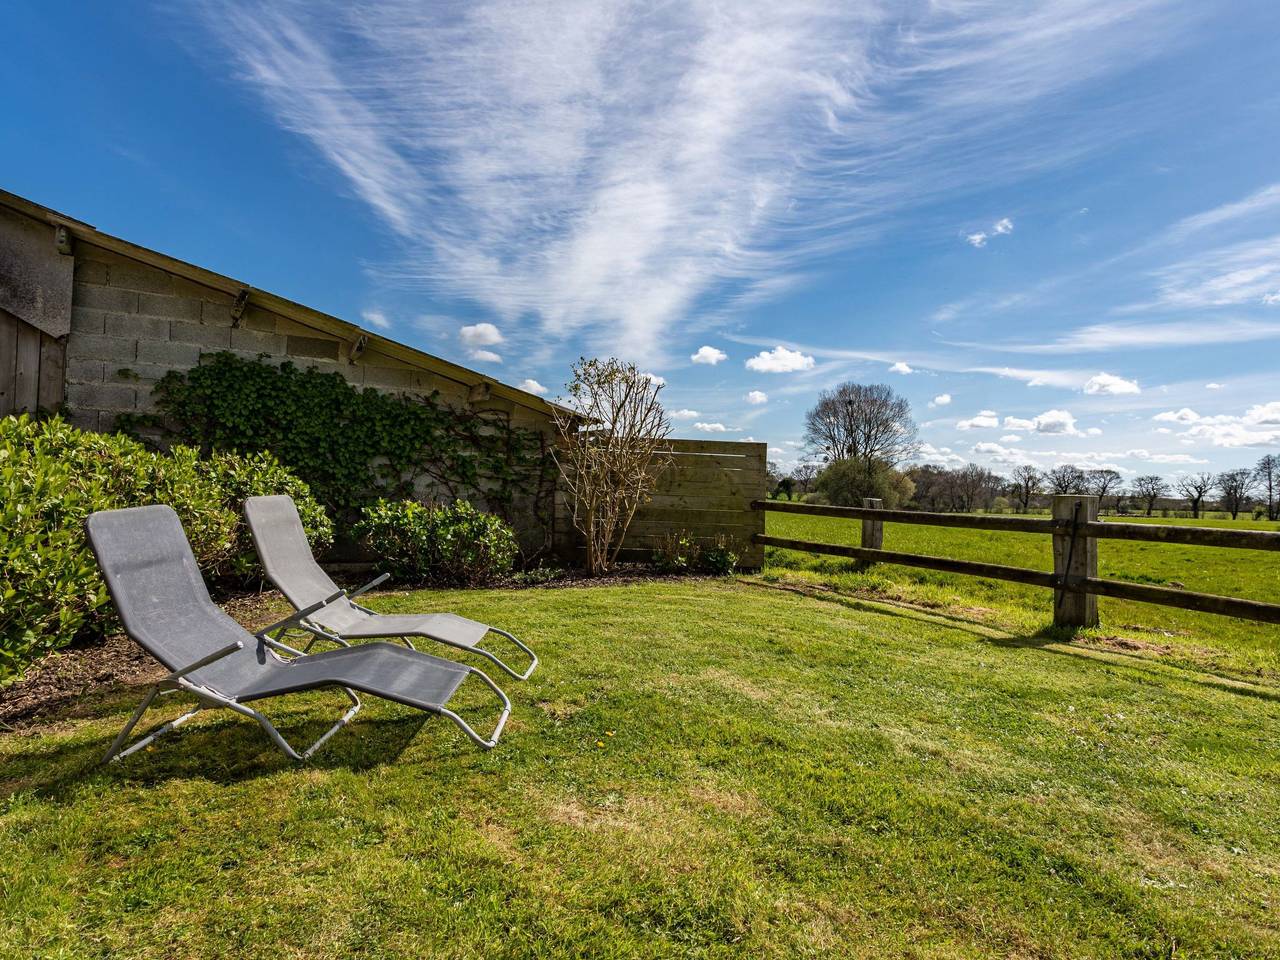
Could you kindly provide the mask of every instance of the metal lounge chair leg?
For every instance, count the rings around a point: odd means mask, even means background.
[[[497,744],[510,714],[511,704],[504,692],[482,671],[475,668],[468,668],[471,673],[481,678],[494,692],[499,698],[503,705],[503,709],[495,726],[488,739],[481,736],[455,712],[445,708],[440,708],[440,714],[448,718],[458,725],[473,743],[486,750],[494,748]]]
[[[122,730],[117,736],[102,759],[103,764],[120,760],[146,747],[159,737],[172,731],[192,717],[202,709],[204,704],[200,703],[182,715],[157,727],[147,735],[126,749],[121,749],[136,725],[159,694],[177,691],[176,687],[164,690],[158,685],[151,688]]]
[[[362,704],[358,696],[351,690],[344,687],[343,691],[353,704],[336,723],[304,751],[300,753],[288,743],[269,719],[257,710],[234,702],[228,702],[227,706],[236,712],[256,720],[276,746],[290,759],[300,762],[306,761],[331,737],[350,722],[360,711]]]
[[[538,666],[539,660],[536,654],[526,645],[512,634],[499,628],[489,627],[490,632],[496,633],[506,638],[516,645],[519,649],[531,658],[531,663],[524,673],[518,673],[496,657],[488,654],[482,650],[477,651],[485,654],[513,677],[520,680],[527,680]]]

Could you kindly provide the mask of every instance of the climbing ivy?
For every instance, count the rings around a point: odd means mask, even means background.
[[[412,498],[423,481],[436,498],[478,500],[488,510],[510,521],[515,510],[531,511],[549,536],[556,472],[543,433],[511,426],[505,413],[458,410],[441,402],[437,391],[428,396],[395,395],[353,386],[337,373],[243,358],[226,352],[203,356],[201,365],[186,372],[172,371],[153,386],[157,414],[132,416],[120,426],[131,433],[143,430],[167,442],[195,446],[206,455],[220,449],[245,453],[268,450],[309,484],[314,494],[335,516],[351,521],[360,507],[378,499]]]

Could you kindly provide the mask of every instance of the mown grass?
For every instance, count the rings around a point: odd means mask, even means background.
[[[478,753],[448,724],[376,700],[307,767],[284,762],[250,721],[213,713],[120,765],[94,765],[140,691],[111,690],[42,727],[0,736],[0,955],[28,957],[796,957],[801,956],[1280,957],[1279,692],[1166,663],[832,593],[816,598],[758,578],[564,589],[380,595],[373,604],[387,611],[439,606],[505,626],[535,642],[545,664],[527,684],[508,683],[516,713],[498,750]],[[341,697],[315,693],[271,705],[291,739],[314,737],[341,708]]]
[[[882,564],[867,567],[839,558],[768,548],[765,578],[814,583],[853,595],[880,597],[923,605],[1014,632],[1036,633],[1052,623],[1051,591],[1019,584]],[[1080,634],[1081,642],[1121,639],[1144,645],[1186,665],[1234,676],[1280,680],[1280,627],[1166,607],[1100,598],[1101,628]],[[1110,540],[1099,540],[1099,572],[1102,577],[1280,603],[1280,553]],[[884,549],[1052,570],[1051,539],[1044,535],[1001,533],[917,525],[885,524]],[[861,523],[837,518],[771,513],[766,518],[766,531],[775,536],[829,543],[858,545]],[[1125,518],[1132,522],[1169,523],[1271,530],[1280,529],[1280,524],[1265,521],[1227,520],[1173,521],[1156,518]]]

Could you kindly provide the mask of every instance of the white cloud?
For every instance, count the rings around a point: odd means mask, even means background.
[[[1205,389],[1212,390],[1219,390],[1223,388],[1223,384],[1214,382],[1210,382],[1205,384]]]
[[[1094,437],[1102,435],[1103,431],[1097,427],[1089,427],[1083,432],[1090,437]]]
[[[1255,320],[1244,318],[1215,318],[1212,323],[1201,319],[1152,323],[1100,323],[1079,328],[1063,336],[1044,343],[1012,343],[1005,341],[956,344],[1013,353],[1076,353],[1099,352],[1138,348],[1150,349],[1223,343],[1280,339],[1280,322]]]
[[[696,364],[715,365],[727,358],[727,353],[708,345],[702,345],[695,353],[690,356],[690,360]]]
[[[1000,424],[999,417],[995,410],[982,410],[974,417],[958,421],[956,425],[957,429],[964,430],[979,428],[997,428]]]
[[[546,387],[535,380],[530,378],[522,381],[519,385],[521,389],[533,394],[544,395],[548,392]]]
[[[913,369],[907,363],[900,361],[893,363],[889,368],[889,372],[904,375],[914,373]]]
[[[499,329],[493,323],[483,322],[475,324],[462,326],[458,331],[459,338],[466,346],[476,348],[497,345],[503,343],[505,339]]]
[[[997,235],[1005,235],[1013,232],[1013,221],[1009,218],[1005,217],[997,221],[992,228],[992,232]]]
[[[1017,434],[1006,434],[999,438],[1001,443],[1008,443],[1021,442],[1023,438]]]
[[[723,423],[717,422],[695,422],[694,428],[703,432],[718,433],[732,432],[730,428],[726,427]]]
[[[1184,407],[1176,411],[1165,411],[1157,414],[1152,418],[1156,421],[1167,422],[1173,422],[1185,424],[1193,423],[1201,418],[1198,414],[1189,408]]]
[[[1100,372],[1085,383],[1082,391],[1086,394],[1116,395],[1129,394],[1137,394],[1142,391],[1136,381],[1127,379],[1108,373]]]
[[[323,0],[263,7],[243,0],[212,0],[199,6],[209,35],[223,42],[206,60],[257,93],[278,125],[303,139],[394,234],[401,255],[378,270],[390,281],[478,303],[507,325],[531,318],[551,340],[582,334],[598,344],[625,343],[632,358],[656,364],[670,328],[712,290],[741,295],[778,283],[806,255],[831,253],[864,240],[878,223],[930,199],[1056,167],[1113,144],[1129,118],[1084,119],[1065,107],[1075,91],[1166,50],[1200,11],[1160,0],[1075,0],[1070,4],[861,4],[739,2],[731,4],[519,3],[497,0],[442,5],[402,0],[362,6]],[[876,170],[875,177],[848,176],[854,170]]]
[[[1157,289],[1155,297],[1149,301],[1128,305],[1126,311],[1141,311],[1155,308],[1184,310],[1261,303],[1280,286],[1280,233],[1268,237],[1238,242],[1205,251],[1155,271],[1153,275]]]
[[[1077,430],[1076,419],[1069,411],[1058,409],[1050,409],[1030,419],[1005,416],[1003,426],[1007,430],[1031,431],[1042,434],[1056,434],[1076,436],[1085,435],[1085,431]],[[1095,427],[1089,435],[1097,435],[1101,433],[1100,429]]]
[[[385,330],[390,328],[391,324],[384,312],[378,309],[369,308],[363,311],[361,315],[363,320],[368,324],[373,327],[380,330]]]
[[[966,462],[964,457],[955,453],[948,447],[936,447],[929,443],[922,443],[917,450],[916,460],[920,462],[936,464],[944,466],[951,465],[955,466],[962,465]]]
[[[967,243],[976,248],[980,248],[985,247],[989,236],[984,232],[980,231],[966,235],[965,239]]]
[[[666,382],[665,378],[650,372],[645,372],[641,374],[641,376],[660,387],[665,386]]]
[[[1035,429],[1035,420],[1019,418],[1009,416],[1004,417],[1004,428],[1010,430],[1025,430],[1029,431]]]
[[[747,360],[745,364],[746,368],[757,372],[776,373],[792,372],[812,369],[815,365],[814,358],[797,351],[778,346],[769,351],[763,351]]]
[[[502,363],[502,357],[493,351],[481,349],[476,349],[469,352],[470,358],[477,361],[495,363]]]
[[[694,419],[702,415],[697,410],[682,408],[668,413],[672,419]]]
[[[1006,217],[998,220],[992,224],[990,231],[976,231],[965,236],[965,241],[975,248],[984,248],[992,237],[1007,235],[1013,232],[1013,223],[1010,218]]]
[[[936,396],[929,402],[928,407],[933,408],[940,407],[949,405],[952,401],[952,396],[948,393],[944,393]]]
[[[761,405],[768,402],[768,396],[765,392],[757,390],[752,390],[747,394],[745,398],[748,403],[752,405]]]

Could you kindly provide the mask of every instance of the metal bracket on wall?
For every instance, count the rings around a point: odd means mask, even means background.
[[[69,255],[73,254],[72,238],[70,233],[66,227],[60,225],[55,227],[54,239],[57,252],[63,255]]]
[[[367,346],[367,336],[361,334],[350,348],[349,355],[349,361],[354,364],[364,352]]]
[[[246,288],[240,290],[236,296],[230,310],[233,328],[240,327],[246,308],[247,309],[249,297],[249,290]]]

